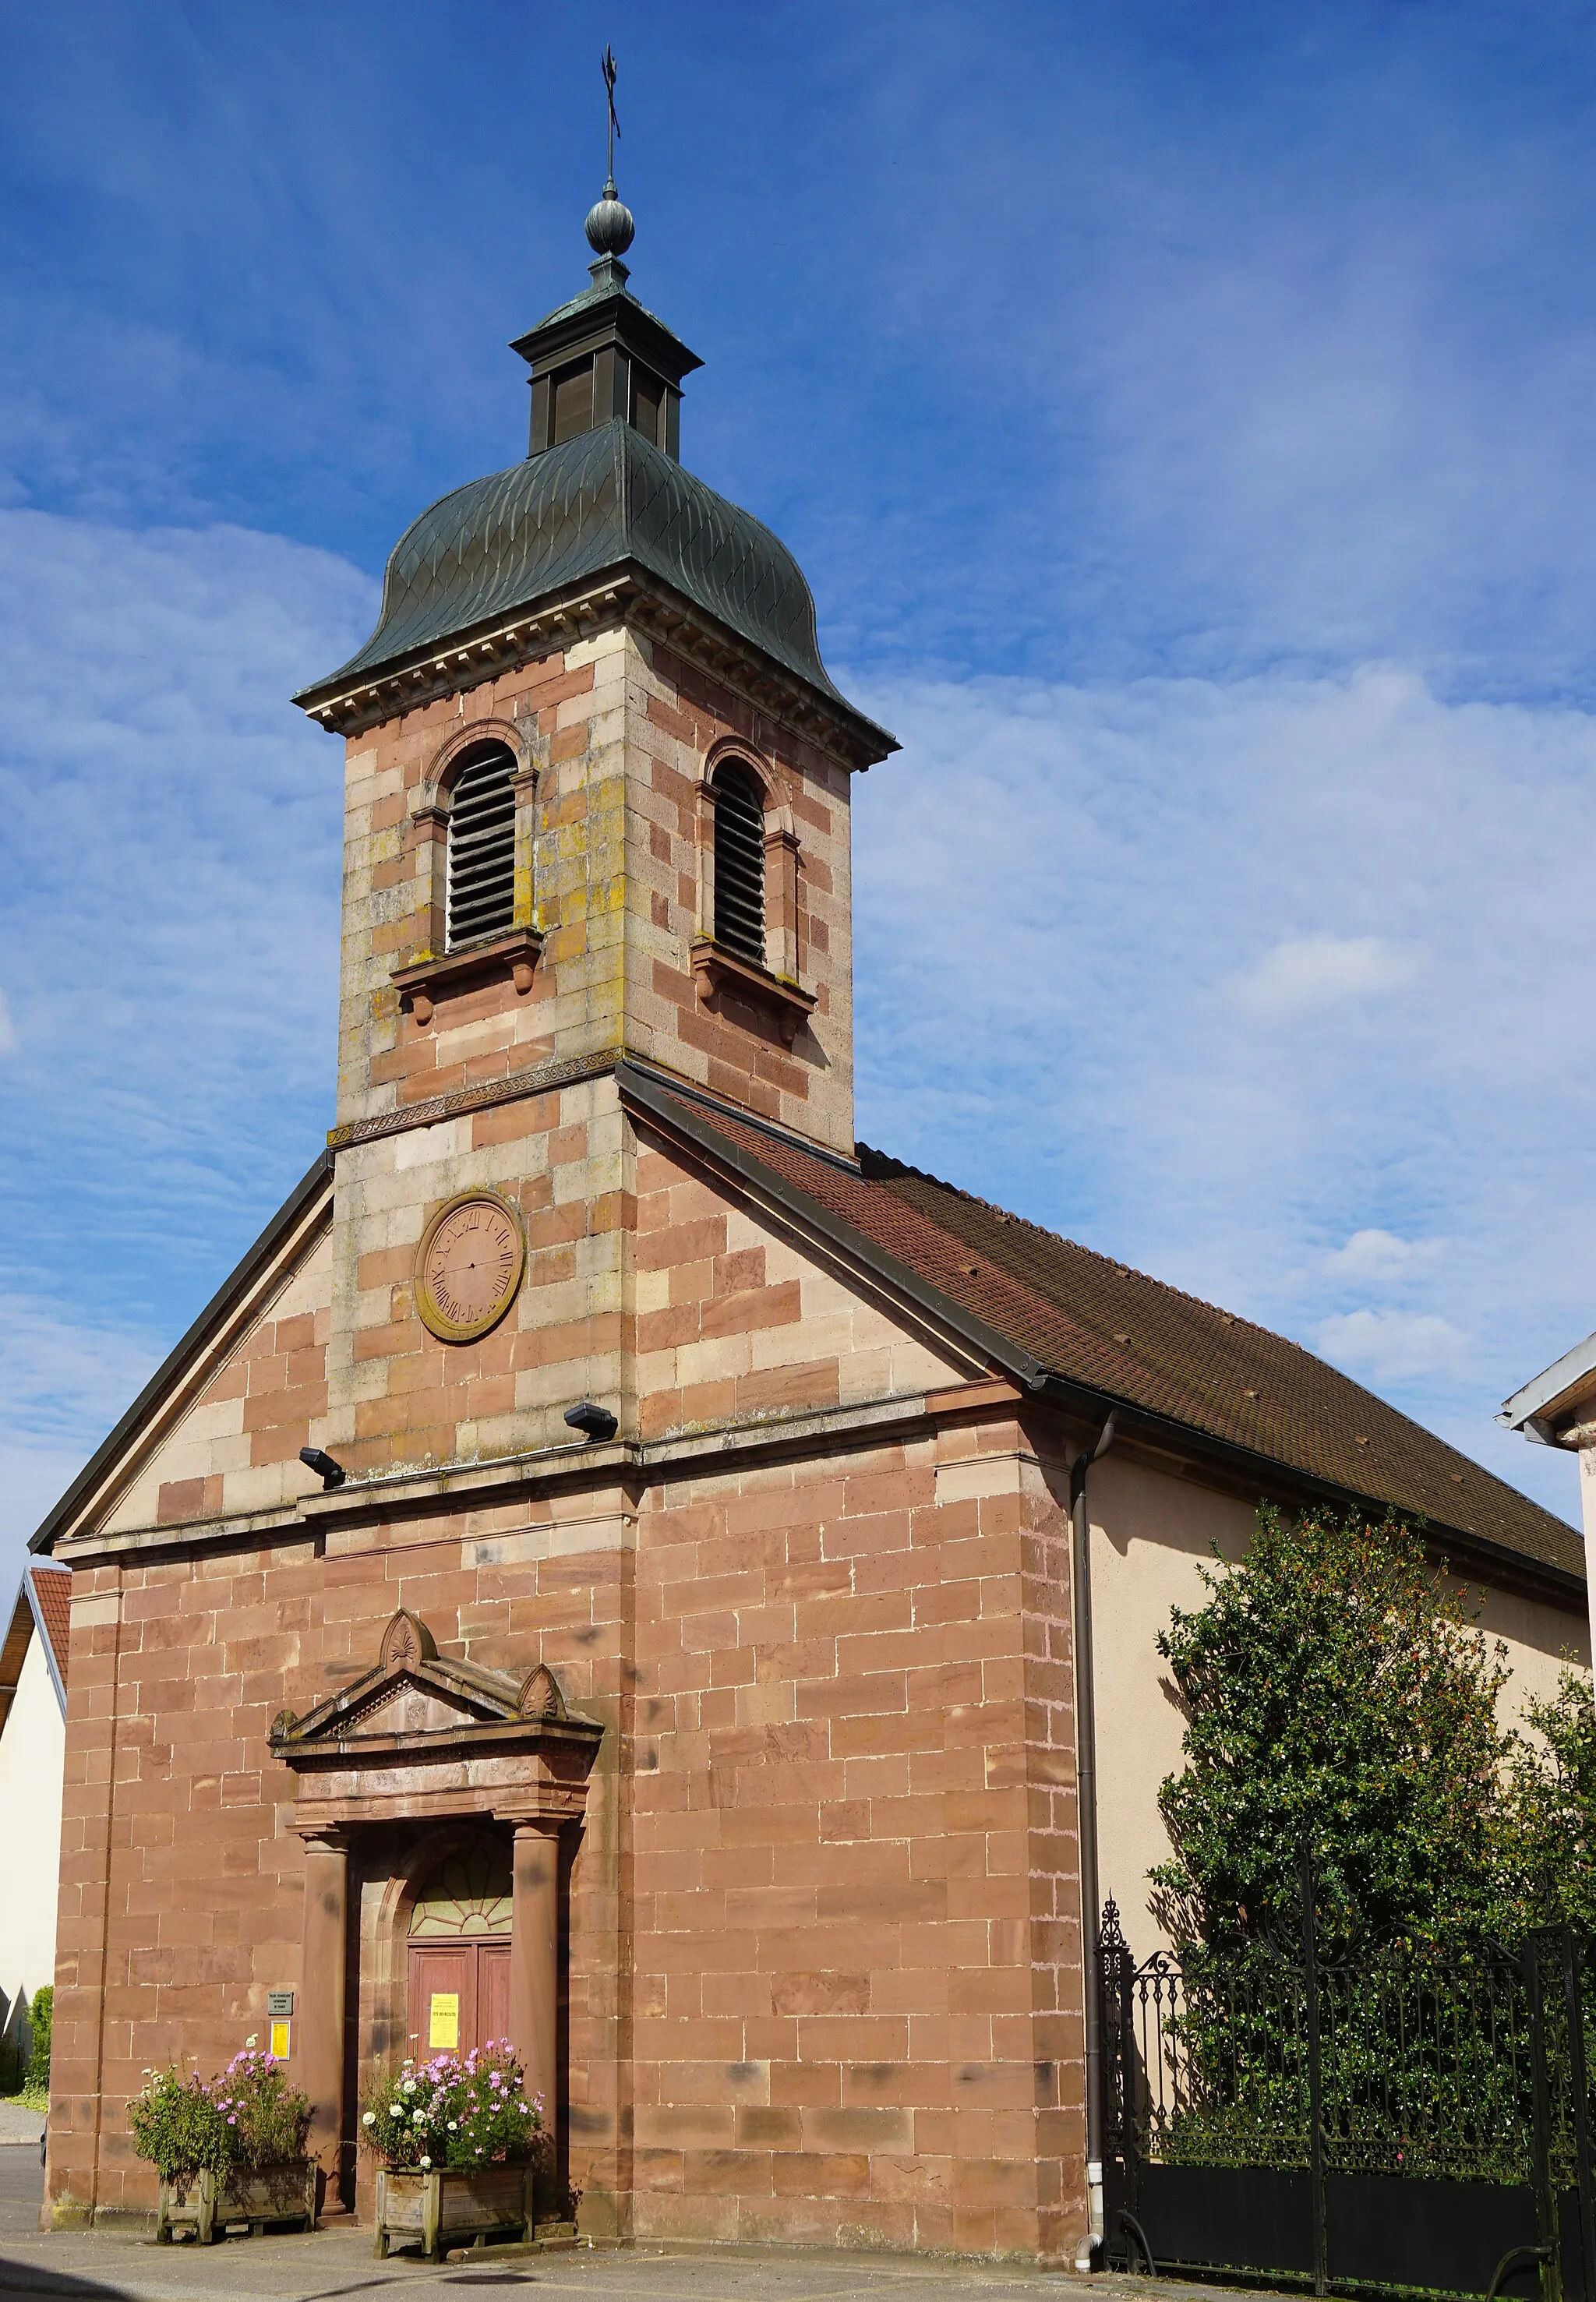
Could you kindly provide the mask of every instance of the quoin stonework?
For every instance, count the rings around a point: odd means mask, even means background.
[[[629,289],[626,210],[606,201],[590,221],[592,285],[517,342],[532,374],[531,453],[424,511],[392,553],[376,633],[352,662],[297,699],[343,750],[346,797],[337,1122],[308,1174],[34,1539],[73,1578],[47,2214],[147,2214],[154,2177],[130,2153],[124,2105],[143,2069],[175,2056],[212,2070],[270,2028],[315,2103],[327,2213],[370,2211],[357,2109],[375,2067],[408,2051],[511,2035],[548,2101],[559,2147],[555,2200],[592,2236],[855,2244],[1076,2260],[1090,2239],[1094,2002],[1083,1946],[1108,1891],[1150,1944],[1144,1874],[1163,1851],[1155,1794],[1180,1746],[1153,1637],[1214,1545],[1237,1552],[1259,1500],[1359,1500],[1424,1513],[1511,1645],[1520,1696],[1585,1638],[1583,1556],[1572,1531],[1298,1348],[861,1147],[854,1140],[850,787],[897,749],[829,680],[803,576],[779,542],[681,464],[682,383],[699,363]]]

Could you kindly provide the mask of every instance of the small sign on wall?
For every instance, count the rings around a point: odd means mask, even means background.
[[[290,2022],[287,2021],[273,2021],[270,2026],[270,2054],[274,2060],[287,2061],[290,2055]]]
[[[430,2049],[457,2050],[458,2046],[459,2026],[459,1996],[458,1993],[433,1993],[430,1999],[428,2046]]]
[[[291,2018],[294,2012],[295,1994],[290,1990],[273,1990],[267,1993],[266,2012],[269,2019],[277,2020]]]

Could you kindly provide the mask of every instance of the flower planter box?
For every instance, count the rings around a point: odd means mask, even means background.
[[[470,2243],[481,2247],[495,2237],[527,2238],[532,2230],[533,2172],[532,2165],[495,2163],[477,2168],[435,2168],[428,2172],[379,2169],[376,2177],[375,2255],[385,2259],[391,2243],[419,2245],[424,2258],[437,2262],[450,2247]]]
[[[235,2224],[248,2224],[252,2235],[260,2235],[267,2225],[298,2222],[306,2230],[314,2229],[316,2216],[317,2168],[315,2160],[300,2159],[251,2172],[235,2170],[219,2196],[214,2174],[203,2170],[186,2185],[161,2181],[155,2236],[158,2242],[171,2243],[178,2231],[191,2231],[200,2244],[212,2244],[218,2231]]]

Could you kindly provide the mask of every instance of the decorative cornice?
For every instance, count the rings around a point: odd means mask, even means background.
[[[309,715],[332,731],[351,736],[450,695],[466,692],[621,624],[633,625],[802,739],[827,752],[847,769],[861,771],[885,755],[882,734],[861,716],[831,702],[785,668],[651,576],[629,568],[508,618],[498,616],[311,707]]]
[[[597,1053],[550,1061],[358,1121],[349,1122],[328,1130],[328,1149],[335,1151],[435,1123],[460,1113],[477,1111],[608,1074],[625,1058],[622,1048],[609,1048]]]

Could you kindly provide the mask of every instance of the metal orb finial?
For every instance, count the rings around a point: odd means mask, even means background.
[[[634,235],[634,221],[629,209],[619,200],[612,178],[606,184],[601,199],[591,208],[585,221],[585,233],[589,243],[598,256],[622,256],[632,244]]]

